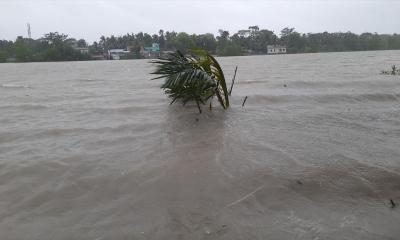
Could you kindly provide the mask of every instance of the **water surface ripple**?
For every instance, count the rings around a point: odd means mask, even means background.
[[[159,88],[160,81],[150,81],[153,66],[147,60],[9,64],[0,64],[0,240],[38,239],[43,240],[91,239],[95,240],[118,239],[373,239],[400,239],[400,76],[379,75],[380,71],[400,62],[400,51],[333,53],[219,58],[229,80],[235,67],[240,66],[232,98],[232,108],[225,112],[216,106],[212,112],[206,110],[200,116],[194,106],[171,105]],[[245,96],[249,96],[245,108],[240,107]],[[390,208],[390,198],[399,206]]]

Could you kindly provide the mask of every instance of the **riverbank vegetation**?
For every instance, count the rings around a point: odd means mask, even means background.
[[[44,35],[43,38],[36,40],[28,38],[18,37],[15,42],[9,41],[0,41],[0,62],[10,61],[23,62],[50,61],[64,61],[89,60],[90,58],[89,54],[82,53],[82,52],[73,47],[76,42],[69,39],[67,35],[55,32]]]
[[[168,31],[160,30],[157,34],[139,33],[130,33],[120,36],[101,36],[99,40],[89,44],[83,39],[77,40],[56,32],[47,34],[36,40],[28,38],[19,37],[14,41],[0,40],[0,62],[11,61],[23,62],[30,61],[56,61],[79,60],[100,59],[107,54],[108,49],[124,49],[130,51],[126,58],[143,58],[142,49],[156,43],[160,46],[161,52],[178,50],[184,53],[189,49],[198,48],[204,49],[211,54],[221,56],[234,56],[260,54],[267,54],[267,45],[282,45],[287,47],[287,53],[304,53],[350,51],[385,50],[400,50],[400,34],[387,34],[367,33],[357,34],[349,32],[298,33],[294,28],[284,28],[278,34],[266,29],[261,29],[257,26],[250,26],[249,28],[232,34],[225,30],[219,30],[217,36],[211,33],[201,34],[190,34],[183,32]]]

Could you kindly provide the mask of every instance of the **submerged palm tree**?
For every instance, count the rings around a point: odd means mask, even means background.
[[[206,104],[206,102],[216,96],[221,106],[226,110],[229,106],[229,95],[227,90],[225,78],[222,70],[216,59],[204,50],[191,50],[189,55],[184,55],[179,51],[169,54],[169,56],[152,62],[159,65],[153,73],[161,76],[154,78],[155,79],[165,78],[165,82],[161,87],[169,97],[173,99],[171,104],[178,100],[182,101],[184,105],[191,101],[195,102],[201,114],[201,109],[200,104]]]

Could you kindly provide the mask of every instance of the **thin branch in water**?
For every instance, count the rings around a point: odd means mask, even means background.
[[[392,65],[391,69],[393,70],[383,70],[382,69],[381,74],[386,75],[400,75],[400,68],[396,67],[396,65]]]
[[[263,188],[265,187],[263,186],[261,186],[259,187],[253,191],[241,198],[236,201],[233,202],[227,205],[226,206],[226,207],[230,207],[239,203],[245,200],[254,194],[259,191]]]
[[[232,78],[231,88],[230,86],[229,96],[231,96],[232,91],[236,76],[238,68],[238,66],[236,66],[233,79]]]
[[[396,206],[395,202],[391,199],[390,200],[391,208],[395,208]]]
[[[242,106],[243,108],[245,104],[248,97],[247,95],[244,99],[243,104],[242,102]]]
[[[391,73],[392,75],[396,75],[396,67],[394,64],[392,67],[392,72]]]
[[[200,115],[202,112],[199,102],[199,101],[196,101],[196,102]]]

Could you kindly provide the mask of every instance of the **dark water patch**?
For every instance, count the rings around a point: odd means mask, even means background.
[[[377,88],[379,89],[388,88],[388,90],[394,89],[398,87],[397,81],[390,81],[378,79],[376,81],[368,80],[364,80],[344,81],[336,82],[324,80],[324,81],[319,80],[307,81],[299,81],[301,80],[293,81],[288,81],[288,86],[292,89],[311,90],[316,89],[327,90],[346,91],[354,89],[366,89]],[[343,73],[343,78],[346,78],[347,75],[351,75],[354,73]],[[275,85],[274,83],[271,84]]]
[[[74,79],[75,81],[82,82],[102,82],[106,81],[106,79],[96,78],[83,78],[79,79]]]
[[[367,94],[369,93],[359,94],[356,93],[352,94],[351,93],[345,94],[341,93],[333,94],[319,94],[311,93],[302,95],[298,94],[286,95],[260,95],[250,96],[251,102],[257,104],[263,104],[274,103],[278,104],[293,103],[313,103],[311,102],[319,103],[334,104],[343,103],[347,103],[354,104],[362,102],[362,103],[373,102],[400,102],[400,94],[392,93],[394,94],[386,93],[375,93]]]
[[[311,168],[306,168],[302,174],[296,175],[296,179],[301,179],[302,187],[295,187],[295,190],[308,197],[313,198],[321,198],[328,200],[331,194],[331,201],[337,201],[337,197],[350,196],[351,201],[355,202],[359,200],[364,201],[368,199],[372,199],[383,206],[384,202],[391,198],[400,199],[400,178],[399,169],[393,169],[389,170],[370,164],[366,164],[364,159],[357,159],[341,154],[334,154],[327,159],[325,164]]]
[[[144,105],[140,106],[134,106],[124,107],[104,108],[93,108],[89,110],[91,111],[98,114],[118,114],[127,115],[132,114],[136,112],[147,112],[157,110],[159,106],[153,106],[155,105],[148,106],[150,105],[145,106]],[[162,103],[163,106],[165,104],[163,103]],[[159,104],[160,105],[162,104],[161,103]]]
[[[396,102],[400,100],[400,93],[398,94],[386,94],[382,93],[378,94],[365,94],[357,95],[354,97],[358,100],[363,101],[370,101],[385,102],[389,101]]]
[[[24,135],[23,133],[9,132],[1,132],[0,135],[0,144],[9,143],[9,142],[13,142],[23,137]]]
[[[45,105],[35,104],[23,104],[19,105],[4,105],[0,106],[0,111],[3,110],[43,110],[48,108],[49,107]]]

